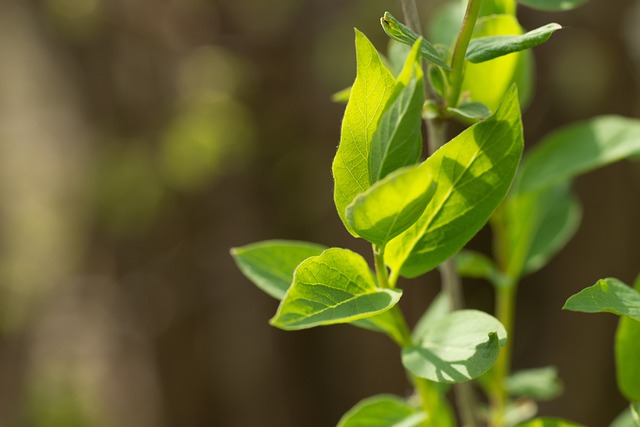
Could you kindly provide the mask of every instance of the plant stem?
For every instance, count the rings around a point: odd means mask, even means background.
[[[389,282],[388,275],[384,260],[384,247],[380,247],[376,245],[373,245],[374,259],[376,274],[378,281],[378,285],[382,288],[388,288],[392,287]]]
[[[464,75],[465,57],[468,46],[471,39],[481,6],[481,0],[469,0],[467,6],[461,29],[453,51],[450,75],[449,74],[450,90],[447,105],[450,107],[456,107],[458,103],[459,98]]]
[[[490,399],[491,407],[491,427],[504,427],[504,417],[507,401],[507,393],[505,387],[505,381],[510,372],[513,343],[514,320],[517,290],[517,281],[513,280],[505,285],[496,289],[496,316],[504,326],[508,337],[506,344],[501,350],[496,363],[493,368],[493,382]]]

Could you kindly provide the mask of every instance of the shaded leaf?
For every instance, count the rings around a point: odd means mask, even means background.
[[[627,318],[627,315],[623,316],[619,321],[615,339],[615,350],[617,382],[620,392],[630,401],[640,402],[640,278],[636,283],[635,290],[619,282],[619,286],[624,286],[624,291],[620,292],[617,296],[624,299],[623,304],[624,314],[631,312],[636,314]],[[636,293],[625,297],[628,290]],[[616,307],[616,311],[620,310],[620,307]],[[633,403],[632,405],[632,415],[633,413]],[[631,309],[628,306],[633,305]]]
[[[345,414],[338,423],[336,427],[412,427],[421,425],[425,419],[426,415],[417,408],[409,404],[404,400],[396,396],[390,395],[376,395],[362,400]]]
[[[564,11],[573,9],[582,5],[588,1],[586,0],[518,0],[518,3],[534,9],[546,11]]]
[[[562,28],[562,26],[556,23],[551,23],[530,31],[524,34],[499,36],[478,37],[471,40],[466,53],[466,59],[473,63],[479,63],[487,61],[509,54],[532,48],[546,42],[554,32]]]
[[[373,184],[399,168],[415,164],[420,157],[422,146],[421,121],[421,113],[424,100],[424,88],[422,71],[417,58],[419,46],[416,44],[406,59],[403,69],[398,76],[397,81],[390,104],[386,106],[377,129],[372,138],[369,159],[369,183]]]
[[[351,204],[346,208],[346,218],[351,228],[361,237],[381,247],[385,246],[388,241],[407,229],[421,216],[434,194],[436,186],[432,178],[430,170],[421,165],[399,169],[375,184],[366,191],[357,196]]]
[[[625,158],[640,154],[640,120],[616,116],[600,116],[584,122],[571,125],[556,131],[547,136],[530,151],[525,157],[515,185],[515,190],[519,192],[527,192],[553,185],[573,178],[579,175]]]
[[[338,213],[348,231],[355,236],[355,234],[347,224],[345,216],[345,209],[359,193],[363,192],[370,186],[369,171],[369,154],[371,142],[384,108],[391,97],[396,81],[387,68],[383,65],[375,48],[363,34],[356,29],[357,76],[353,85],[342,123],[340,142],[332,167],[334,182],[334,199]]]
[[[422,338],[416,345],[403,348],[402,353],[402,362],[407,369],[417,376],[441,383],[465,382],[478,377],[489,370],[496,361],[500,346],[506,342],[506,332],[500,322],[489,314],[475,310],[458,310],[439,320],[435,321],[425,328]]]
[[[447,111],[464,122],[475,122],[483,120],[487,118],[491,115],[491,112],[487,106],[481,103],[477,102],[462,102],[455,108],[447,108]]]
[[[400,22],[388,12],[385,12],[383,17],[381,19],[381,24],[386,34],[393,39],[400,42],[411,46],[421,37],[412,30]],[[426,40],[422,38],[420,43],[420,53],[426,60],[445,69],[450,70],[449,66],[441,56],[439,52]]]
[[[569,298],[562,309],[573,311],[592,313],[605,312],[629,317],[635,319],[635,321],[640,321],[640,293],[617,279],[609,278],[600,280],[594,285],[586,288]],[[640,376],[638,379],[638,386],[640,390]],[[640,396],[636,400],[640,400]]]
[[[475,278],[479,278],[487,280],[495,286],[503,286],[507,279],[499,271],[492,260],[484,254],[471,250],[463,249],[455,257],[457,271],[462,277]]]
[[[527,397],[537,400],[549,400],[558,396],[562,393],[563,387],[557,373],[557,369],[552,366],[548,367],[518,371],[507,378],[505,384],[507,392],[512,396]]]
[[[417,223],[387,244],[385,260],[392,270],[408,277],[415,277],[428,271],[459,251],[483,226],[505,195],[514,176],[523,149],[522,130],[516,89],[512,88],[498,111],[492,117],[469,128],[439,149],[424,162],[432,172],[438,186],[431,202]]]
[[[628,407],[613,420],[609,427],[640,427],[640,424],[636,424],[631,411],[631,407]]]
[[[321,254],[326,248],[320,245],[304,242],[280,240],[269,240],[231,249],[231,253],[238,267],[243,273],[248,278],[259,288],[276,299],[281,299],[291,284],[295,268],[305,259]]]
[[[325,251],[320,255],[309,258],[301,263],[295,271],[292,285],[285,295],[271,324],[282,329],[294,330],[339,323],[347,323],[360,319],[374,316],[387,310],[397,303],[401,295],[401,290],[381,289],[377,288],[374,277],[366,262],[360,255],[346,249],[332,248]]]
[[[412,331],[412,338],[414,342],[420,341],[428,330],[431,324],[445,317],[452,312],[452,303],[448,294],[444,292],[440,292],[434,299],[418,321]]]

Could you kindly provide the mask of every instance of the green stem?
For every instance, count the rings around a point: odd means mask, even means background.
[[[384,258],[384,246],[380,247],[376,245],[373,245],[374,261],[376,273],[378,284],[381,288],[387,288],[391,288],[388,277],[388,272],[385,265]]]
[[[461,29],[453,51],[450,75],[449,74],[450,90],[447,105],[450,107],[456,107],[459,99],[464,75],[465,58],[467,49],[472,36],[479,13],[481,4],[481,0],[469,0],[467,6]]]
[[[506,344],[501,350],[496,363],[493,368],[493,384],[491,388],[490,402],[491,404],[491,427],[504,427],[504,418],[508,397],[505,387],[505,382],[510,372],[513,344],[513,337],[515,310],[517,290],[517,281],[513,280],[496,290],[496,316],[504,326],[508,337]]]

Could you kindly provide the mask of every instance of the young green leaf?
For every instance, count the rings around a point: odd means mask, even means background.
[[[295,268],[307,258],[321,254],[326,248],[320,245],[304,242],[280,240],[269,240],[231,249],[231,253],[238,267],[246,277],[252,281],[257,287],[276,299],[281,299],[291,284]]]
[[[491,112],[487,106],[481,103],[477,102],[461,102],[457,107],[453,108],[449,107],[447,111],[464,122],[475,122],[484,120],[490,116]]]
[[[524,34],[514,35],[479,37],[471,40],[466,53],[466,59],[473,63],[479,63],[487,61],[509,54],[532,48],[546,42],[554,32],[562,28],[562,26],[556,23],[550,23]]]
[[[587,0],[518,0],[518,3],[534,9],[545,11],[564,11],[576,8],[587,2]]]
[[[432,172],[438,186],[435,195],[417,223],[388,243],[385,254],[385,260],[392,270],[406,277],[415,277],[428,271],[459,251],[483,226],[504,197],[513,179],[523,148],[522,129],[516,89],[512,88],[506,96],[502,105],[492,117],[469,128],[441,148],[426,160],[425,164]]]
[[[483,103],[493,112],[495,112],[504,95],[514,83],[518,86],[520,105],[524,107],[528,103],[533,91],[533,60],[531,51],[526,50],[495,59],[491,61],[475,64],[467,61],[464,80],[462,86],[462,94],[467,93],[471,101]],[[492,15],[478,19],[474,31],[472,42],[475,38],[522,34],[523,30],[514,15]]]
[[[385,12],[383,17],[380,19],[382,27],[387,35],[393,39],[400,42],[411,46],[421,37],[412,30],[401,23],[394,17],[389,12]],[[426,40],[422,38],[420,46],[420,53],[425,59],[449,71],[450,67],[440,55],[438,51]]]
[[[294,330],[339,323],[347,323],[379,314],[393,307],[400,300],[401,290],[380,289],[376,286],[375,279],[366,262],[360,255],[346,249],[332,248],[325,251],[320,255],[309,258],[301,263],[295,271],[292,285],[285,295],[274,317],[271,321],[272,325],[285,330]]]
[[[456,311],[441,319],[433,322],[430,326],[426,328],[420,341],[416,345],[403,348],[402,355],[403,365],[414,374],[422,378],[441,383],[465,382],[478,377],[488,371],[496,361],[500,348],[506,341],[506,331],[500,322],[489,314],[475,310],[461,310]]]
[[[421,114],[424,101],[424,88],[422,71],[418,61],[418,44],[416,43],[407,57],[403,69],[398,76],[396,85],[390,104],[386,106],[377,129],[372,138],[369,159],[369,183],[373,184],[397,169],[406,166],[415,164],[420,157],[422,146],[421,123]]]
[[[586,288],[569,298],[562,309],[574,311],[590,313],[605,312],[630,317],[636,321],[640,321],[640,293],[622,282],[614,278],[600,279],[595,285]],[[640,388],[640,377],[638,377],[638,385]]]
[[[572,422],[557,418],[538,418],[533,420],[518,424],[514,427],[587,427],[573,422]]]
[[[337,427],[415,427],[422,425],[425,419],[426,414],[404,400],[396,396],[390,395],[379,395],[367,398],[361,401],[346,413],[338,422]]]
[[[615,339],[616,370],[618,387],[621,393],[630,401],[640,402],[640,276],[636,281],[635,290],[623,284],[620,285],[625,287],[624,291],[631,290],[636,293],[631,296],[625,296],[621,293],[619,296],[625,299],[626,305],[634,304],[636,309],[632,311],[637,316],[623,316],[619,321]],[[636,408],[636,421],[640,422],[637,418],[638,405]],[[634,405],[632,404],[632,415]]]
[[[370,242],[382,247],[390,240],[411,226],[422,214],[435,193],[436,185],[433,181],[430,170],[424,164],[404,168],[397,170],[356,197],[346,210],[346,218],[351,228],[360,236]]]
[[[485,279],[495,286],[499,287],[504,285],[505,281],[507,280],[497,268],[492,260],[484,254],[471,250],[463,249],[455,256],[456,266],[457,270],[461,277],[476,278]]]
[[[557,374],[557,369],[552,366],[548,367],[518,371],[507,378],[505,384],[505,388],[511,396],[526,397],[538,400],[551,400],[558,396],[562,393],[563,386]]]
[[[609,427],[640,427],[640,423],[636,424],[631,411],[631,407],[629,406],[613,420]]]
[[[452,306],[451,299],[448,294],[444,292],[440,292],[434,299],[418,321],[412,331],[412,339],[416,342],[421,341],[426,332],[430,327],[431,324],[445,317],[452,312]]]
[[[631,402],[630,406],[632,417],[637,427],[640,427],[640,402]]]
[[[554,185],[559,182],[568,180],[589,171],[628,157],[640,155],[640,120],[616,116],[600,116],[581,123],[570,125],[547,136],[525,156],[515,187],[517,192],[526,192]]]
[[[345,209],[359,193],[363,192],[370,186],[369,157],[371,142],[384,109],[392,95],[396,81],[389,71],[382,63],[376,50],[369,40],[360,32],[356,30],[357,75],[353,85],[342,123],[340,142],[332,167],[334,182],[334,199],[338,213],[348,231],[355,236],[355,234],[347,224],[345,216]]]

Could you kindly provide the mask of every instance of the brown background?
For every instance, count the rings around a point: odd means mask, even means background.
[[[337,144],[343,106],[330,103],[330,94],[352,83],[355,67],[352,26],[360,28],[383,50],[386,42],[377,20],[386,9],[401,17],[398,2],[378,0],[5,0],[0,3],[0,361],[0,426],[113,426],[124,427],[329,426],[360,399],[380,392],[409,393],[395,346],[388,339],[346,325],[286,334],[267,326],[277,303],[252,286],[236,269],[228,253],[230,247],[270,238],[302,239],[369,252],[343,230],[333,207],[330,166]],[[605,426],[625,405],[615,388],[612,347],[616,319],[609,315],[582,315],[559,310],[568,296],[602,277],[614,276],[631,283],[640,266],[640,164],[620,163],[580,178],[574,186],[584,205],[583,225],[574,239],[547,268],[525,280],[520,291],[515,344],[515,368],[557,365],[566,384],[563,397],[541,405],[541,414],[562,416],[593,426]],[[554,20],[568,27],[537,50],[538,92],[524,120],[526,143],[530,146],[554,127],[607,112],[640,117],[640,2],[594,0],[576,11],[553,14],[520,9],[522,25],[531,29]],[[402,285],[406,290],[402,303],[413,323],[440,286],[436,273]],[[469,306],[492,310],[492,291],[485,282],[465,283]],[[490,235],[484,229],[471,246],[488,252]],[[432,16],[432,8],[422,4],[422,17]]]

